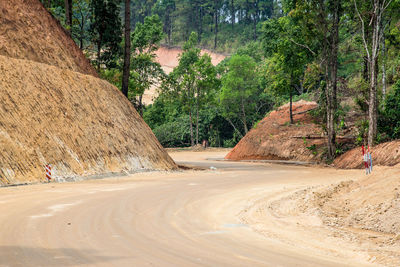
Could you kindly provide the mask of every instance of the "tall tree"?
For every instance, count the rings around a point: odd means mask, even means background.
[[[160,19],[157,15],[145,17],[144,23],[137,23],[134,31],[132,35],[132,44],[131,51],[132,49],[131,71],[130,75],[131,77],[131,88],[128,94],[129,98],[135,105],[141,115],[143,114],[143,105],[142,100],[144,92],[160,82],[166,76],[160,65],[155,59],[155,52],[159,47],[160,42],[163,37],[162,23]]]
[[[219,86],[219,81],[217,78],[217,74],[216,70],[211,61],[211,57],[207,54],[203,54],[199,59],[194,65],[193,72],[194,70],[195,81],[194,85],[195,89],[195,98],[196,120],[196,145],[200,144],[199,143],[199,111],[205,103],[210,101],[213,96],[212,92]]]
[[[314,58],[314,54],[298,45],[305,42],[303,35],[299,34],[301,32],[300,27],[301,27],[293,17],[286,16],[276,19],[271,19],[265,22],[263,26],[263,44],[265,55],[270,58],[267,61],[266,81],[268,86],[267,90],[270,90],[276,94],[281,95],[289,95],[290,102],[289,115],[291,124],[293,124],[293,117],[292,102],[294,94],[302,94],[303,90],[302,81],[304,74],[306,64]]]
[[[73,22],[72,20],[73,26],[72,35],[74,39],[78,41],[80,49],[82,50],[85,48],[85,44],[86,44],[90,41],[88,31],[89,33],[90,19],[91,13],[89,8],[90,0],[74,0],[73,3]]]
[[[120,48],[120,44],[122,40],[122,27],[119,15],[119,0],[92,0],[90,6],[92,15],[91,20],[90,31],[93,43],[97,46],[97,69],[100,70],[102,63],[109,67],[113,67],[117,64],[115,62],[121,54]]]
[[[302,0],[295,2],[288,0],[284,0],[284,10],[292,16],[296,16],[301,24],[302,33],[305,37],[304,40],[310,43],[294,43],[315,54],[320,54],[320,62],[321,66],[324,71],[324,79],[323,94],[325,98],[326,114],[326,122],[328,158],[333,159],[336,154],[336,122],[337,118],[336,113],[338,107],[337,94],[338,70],[339,31],[340,21],[341,15],[343,11],[342,6],[343,0]],[[310,48],[314,46],[320,48],[320,53],[317,53]]]
[[[253,114],[256,107],[256,102],[255,100],[260,93],[258,84],[256,63],[252,58],[246,55],[233,55],[230,59],[227,66],[227,72],[222,77],[222,88],[220,94],[221,107],[223,115],[241,137],[248,133],[250,125],[249,117],[252,112]],[[242,125],[235,125],[233,119],[238,117]],[[243,129],[243,133],[240,129]]]
[[[384,17],[384,13],[393,0],[373,0],[371,9],[368,12],[371,18],[367,25],[366,24],[358,8],[357,1],[354,0],[355,9],[361,23],[361,27],[363,44],[367,55],[370,85],[369,96],[369,110],[368,114],[369,118],[368,141],[368,146],[373,146],[374,144],[377,133],[378,100],[377,94],[378,86],[378,74],[379,70],[378,59],[380,51],[380,45],[381,45],[384,32],[384,27],[383,23]],[[370,43],[366,36],[366,31],[372,32]]]
[[[131,12],[130,7],[130,0],[125,0],[125,15],[124,36],[125,38],[124,55],[123,76],[122,79],[122,93],[127,97],[128,97],[129,85],[130,69],[131,51],[131,25],[130,16]]]
[[[189,118],[190,134],[191,146],[194,146],[195,143],[193,127],[193,117],[195,98],[196,91],[195,88],[196,79],[195,70],[195,64],[199,61],[200,55],[200,49],[196,47],[198,40],[198,36],[196,32],[192,32],[190,36],[188,41],[184,44],[183,49],[183,53],[179,57],[179,64],[173,71],[170,75],[170,81],[172,81],[172,95],[180,100],[183,105],[184,111],[188,112]]]

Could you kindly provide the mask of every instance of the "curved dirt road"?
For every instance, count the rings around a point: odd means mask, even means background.
[[[285,223],[271,225],[281,229],[271,230],[270,234],[261,234],[243,220],[241,214],[251,208],[252,204],[267,196],[272,197],[297,188],[327,182],[343,179],[347,173],[333,170],[266,164],[217,162],[203,160],[208,157],[219,157],[221,153],[195,153],[182,152],[172,154],[176,160],[194,165],[213,166],[212,170],[168,173],[144,173],[125,177],[60,184],[47,184],[4,188],[0,188],[0,266],[363,266],[366,257],[347,251],[334,250],[334,244],[325,251],[317,246],[291,243],[281,239],[285,230]],[[307,232],[303,235],[287,230],[286,234],[296,236],[292,242],[307,241]]]

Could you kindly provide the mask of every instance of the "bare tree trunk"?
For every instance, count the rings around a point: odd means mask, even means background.
[[[71,33],[72,29],[72,0],[64,0],[65,7],[65,11],[66,23],[69,27],[68,31]]]
[[[199,101],[198,99],[199,95],[199,91],[197,91],[196,102],[196,145],[200,144],[199,143]]]
[[[383,101],[385,100],[386,96],[386,76],[385,59],[386,54],[385,43],[385,38],[383,35],[382,42],[382,93]]]
[[[373,9],[368,13],[371,14],[371,19],[366,29],[365,26],[364,19],[363,18],[358,10],[356,0],[354,0],[354,4],[356,12],[361,22],[362,28],[362,37],[364,48],[367,54],[369,66],[370,89],[369,94],[369,114],[368,145],[372,147],[374,145],[375,139],[377,135],[377,111],[378,101],[377,97],[378,79],[378,74],[379,68],[378,63],[378,59],[380,48],[380,44],[383,37],[383,31],[382,22],[384,13],[386,9],[390,4],[392,0],[387,1],[383,0],[373,0]],[[370,26],[372,30],[372,37],[370,45],[368,45],[368,39],[366,39],[366,33]]]
[[[218,12],[219,12],[217,8],[215,8],[215,21],[214,34],[215,32],[214,41],[214,49],[218,48],[217,47],[218,30]]]
[[[242,96],[241,102],[242,116],[242,120],[245,132],[246,135],[248,132],[247,122],[246,117],[245,109],[244,100]]]
[[[235,11],[236,13],[235,9],[234,0],[231,0],[231,20],[232,30],[234,29],[235,19]]]
[[[339,42],[339,30],[340,14],[341,5],[340,0],[336,0],[334,3],[333,18],[332,17],[333,23],[330,30],[331,36],[330,41],[326,35],[325,40],[325,53],[327,60],[325,73],[327,82],[325,91],[326,95],[327,113],[327,124],[328,146],[328,159],[334,159],[336,152],[336,142],[335,119],[335,115],[337,108],[337,76],[338,62],[337,62]]]
[[[101,63],[101,41],[98,41],[97,46],[98,46],[97,49],[97,70],[100,71]],[[102,36],[101,38],[101,35],[99,39],[101,40]]]
[[[370,84],[369,105],[369,122],[368,141],[368,145],[372,147],[374,144],[375,139],[377,134],[377,89],[378,63],[378,59],[376,58],[371,62],[370,66],[371,76]]]
[[[127,97],[128,97],[129,85],[130,69],[131,47],[131,41],[130,37],[131,33],[130,18],[131,11],[130,13],[130,0],[125,0],[125,31],[124,33],[125,37],[124,58],[123,72],[122,83],[122,93]]]
[[[240,138],[243,138],[243,134],[240,132],[229,118],[226,118],[226,119],[233,128],[239,135]]]
[[[192,112],[190,108],[189,112],[190,124],[190,131],[191,145],[193,148],[194,144],[193,131],[192,115]]]
[[[293,111],[292,107],[293,93],[291,89],[290,94],[290,107],[289,112],[290,110],[289,114],[290,112],[289,116],[290,114],[290,124],[293,124],[294,123],[293,118]]]

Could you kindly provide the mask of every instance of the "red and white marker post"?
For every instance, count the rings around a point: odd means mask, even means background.
[[[369,145],[367,150],[362,144],[362,146],[363,159],[365,170],[367,175],[371,173],[372,171],[372,157],[371,155]]]
[[[52,178],[51,164],[50,166],[49,164],[45,166],[46,175],[46,179],[47,179],[49,183]]]

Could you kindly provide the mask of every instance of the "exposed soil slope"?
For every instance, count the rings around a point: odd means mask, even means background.
[[[44,180],[44,165],[52,164],[54,178],[63,179],[125,171],[131,172],[156,169],[163,170],[176,168],[175,164],[156,139],[152,132],[129,102],[118,89],[107,82],[95,77],[95,72],[73,42],[50,16],[37,0],[10,0],[0,2],[2,30],[0,34],[0,134],[0,184],[14,184]],[[47,33],[49,38],[49,47],[45,37]],[[9,24],[4,32],[3,23]]]
[[[97,77],[97,74],[88,61],[66,31],[62,28],[58,21],[52,17],[38,0],[0,0],[0,55],[21,59],[26,59],[59,67],[62,69],[67,69],[86,74],[90,74]]]
[[[371,150],[371,154],[373,159],[373,165],[392,166],[396,165],[400,163],[400,140],[395,140],[397,141],[388,142],[380,144],[376,146]],[[364,168],[362,157],[362,152],[361,147],[353,149],[349,151],[337,158],[334,162],[335,167],[341,168],[348,169]]]
[[[321,138],[322,130],[317,124],[313,123],[313,119],[306,111],[316,108],[317,104],[314,102],[298,101],[293,104],[294,124],[290,126],[289,111],[289,105],[287,104],[270,113],[237,144],[233,149],[225,158],[232,160],[249,160],[254,159],[275,160],[319,161],[319,156],[315,155],[318,148],[324,144],[324,139]]]

